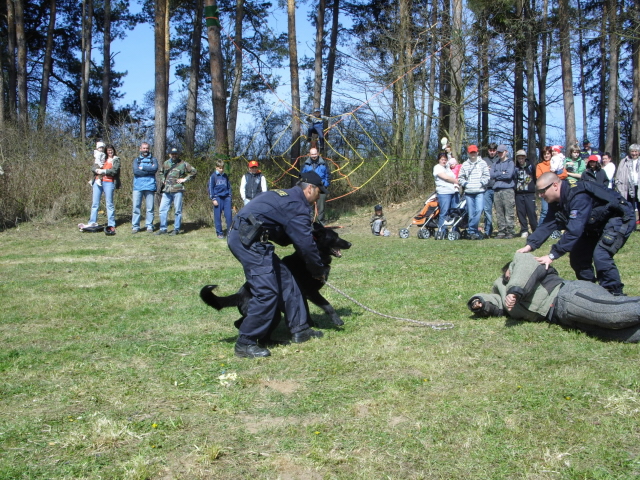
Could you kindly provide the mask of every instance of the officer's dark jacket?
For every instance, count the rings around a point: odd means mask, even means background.
[[[566,230],[561,238],[551,249],[555,257],[559,257],[571,251],[578,240],[585,232],[595,235],[601,234],[608,219],[621,215],[629,209],[628,203],[616,192],[603,186],[590,182],[579,181],[575,187],[571,188],[567,181],[562,181],[560,200],[556,203],[550,203],[548,211],[543,223],[539,224],[535,232],[527,238],[527,243],[534,250],[540,247],[555,230]],[[606,207],[618,205],[618,209],[608,208]],[[607,212],[603,215],[599,212]]]
[[[279,245],[284,246],[292,244],[305,260],[307,269],[313,277],[320,277],[325,271],[315,242],[312,235],[312,227],[310,206],[301,188],[297,186],[286,190],[273,190],[261,193],[239,211],[237,216],[239,220],[248,218],[251,213],[259,221],[263,222],[263,229],[267,231],[269,240]]]

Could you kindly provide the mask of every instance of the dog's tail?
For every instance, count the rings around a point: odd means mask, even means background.
[[[200,294],[201,299],[208,305],[213,308],[217,310],[221,310],[224,308],[233,307],[237,307],[239,303],[239,296],[237,293],[227,296],[222,297],[214,294],[213,291],[218,285],[206,285],[201,289]]]

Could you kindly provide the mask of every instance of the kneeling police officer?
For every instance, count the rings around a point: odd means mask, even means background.
[[[239,211],[234,219],[228,238],[228,247],[242,265],[252,296],[249,302],[247,315],[239,328],[239,335],[235,348],[235,354],[240,357],[252,358],[269,356],[271,351],[258,345],[258,340],[267,340],[278,310],[283,311],[294,343],[300,343],[323,335],[321,331],[310,329],[303,297],[291,273],[276,254],[273,243],[283,246],[292,244],[303,257],[310,276],[325,281],[325,268],[321,261],[317,246],[312,236],[311,207],[322,193],[328,193],[318,174],[314,172],[304,172],[295,187],[284,190],[273,190],[261,193]]]
[[[635,213],[632,206],[616,192],[591,182],[578,181],[572,189],[566,181],[562,181],[553,172],[546,172],[536,181],[536,193],[549,204],[548,214],[533,234],[527,238],[527,245],[516,252],[523,253],[530,252],[540,247],[555,230],[565,230],[559,241],[553,245],[550,254],[536,258],[539,263],[548,267],[553,261],[566,253],[570,252],[570,263],[578,280],[597,282],[614,295],[623,295],[623,284],[613,257],[625,243],[635,228]]]

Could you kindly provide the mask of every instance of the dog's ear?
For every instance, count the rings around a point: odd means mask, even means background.
[[[313,233],[315,233],[326,230],[325,229],[325,228],[322,224],[318,222],[314,222],[312,226]]]

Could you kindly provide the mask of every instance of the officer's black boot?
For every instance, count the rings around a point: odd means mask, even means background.
[[[242,358],[252,358],[267,357],[271,355],[269,350],[261,347],[256,344],[249,345],[247,344],[235,343],[235,355]]]
[[[319,338],[323,336],[323,332],[309,328],[305,329],[292,335],[292,343],[302,343],[307,341],[313,338]]]

